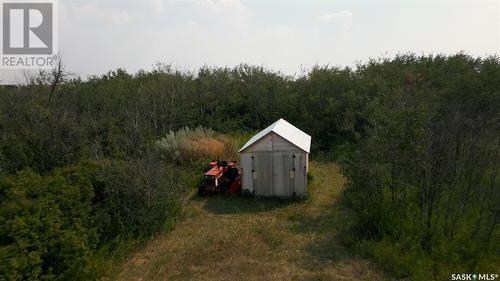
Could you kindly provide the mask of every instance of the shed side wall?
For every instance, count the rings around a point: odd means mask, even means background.
[[[242,175],[242,191],[248,190],[251,194],[253,192],[252,177],[252,163],[251,154],[244,151],[241,155],[242,167],[241,171]]]

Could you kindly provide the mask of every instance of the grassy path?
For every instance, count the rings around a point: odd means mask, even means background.
[[[382,280],[383,276],[368,262],[352,255],[342,247],[335,236],[336,227],[333,218],[335,203],[345,181],[334,164],[321,164],[312,162],[311,169],[314,179],[310,184],[309,198],[302,202],[288,202],[250,198],[211,196],[201,198],[193,193],[186,206],[186,218],[174,230],[163,235],[135,254],[125,263],[117,280],[355,280]]]

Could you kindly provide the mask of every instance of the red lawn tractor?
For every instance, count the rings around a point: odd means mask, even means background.
[[[235,194],[241,192],[241,182],[240,171],[236,165],[236,161],[230,161],[230,162],[215,160],[210,161],[210,168],[204,175],[204,180],[202,185],[198,189],[198,194],[201,195],[217,193],[226,194]]]

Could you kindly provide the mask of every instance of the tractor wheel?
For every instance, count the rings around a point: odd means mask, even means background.
[[[227,194],[227,184],[223,183],[220,185],[220,190],[221,194],[225,194],[223,195]]]
[[[242,195],[243,193],[243,197],[251,197],[253,195],[248,189],[244,189],[246,190],[243,190]],[[240,191],[241,193],[241,190]]]
[[[206,194],[205,187],[206,186],[199,186],[198,191],[198,195],[201,196],[205,195]]]

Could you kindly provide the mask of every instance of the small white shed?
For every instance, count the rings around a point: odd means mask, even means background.
[[[306,193],[307,182],[308,160],[310,149],[311,137],[285,120],[280,119],[254,136],[240,149],[242,166],[242,190],[260,196],[276,196],[283,197],[302,196]]]

